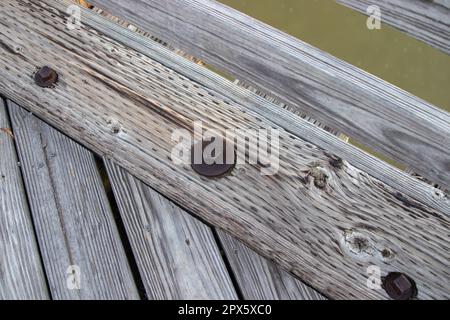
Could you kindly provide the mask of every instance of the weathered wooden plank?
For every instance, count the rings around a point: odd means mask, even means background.
[[[244,298],[250,300],[320,300],[325,299],[321,294],[301,282],[275,264],[262,257],[239,241],[235,239],[225,232],[219,230],[218,234],[227,257],[234,272],[235,277]]]
[[[267,102],[267,100],[247,90],[243,90],[220,76],[185,59],[181,59],[180,56],[143,37],[136,36],[135,32],[121,27],[87,11],[83,11],[83,22],[106,34],[114,39],[163,64],[212,91],[220,94],[241,106],[247,112],[261,116],[289,132],[347,160],[358,168],[394,188],[400,192],[412,197],[429,206],[448,212],[450,208],[450,199],[446,194],[423,183],[418,183],[403,172],[391,166],[387,166],[384,161],[379,160],[327,133],[308,122],[295,115],[295,112],[285,110],[276,105]],[[60,1],[67,6],[67,1]]]
[[[153,299],[236,299],[235,291],[229,278],[213,236],[211,229],[147,186],[107,159],[105,163],[120,210],[142,275],[148,296]],[[230,259],[233,270],[245,299],[318,299],[323,298],[319,293],[303,284],[292,276],[266,260],[224,232],[218,231],[225,253]]]
[[[255,300],[264,299],[285,300],[289,299],[308,300],[312,300],[325,299],[322,295],[313,289],[307,286],[271,262],[262,257],[246,246],[223,231],[218,230],[218,235],[227,257],[234,272],[238,284],[245,299]],[[240,81],[236,80],[234,83],[245,88],[286,109],[295,112],[291,107],[287,106]],[[300,114],[298,115],[337,136],[342,136],[337,132],[319,123],[313,119],[304,115]]]
[[[450,9],[450,0],[430,0],[435,3],[443,6],[449,9]]]
[[[300,281],[256,253],[223,231],[217,229],[217,233],[225,254],[230,261],[238,285],[245,299],[296,299],[300,300],[319,299],[323,299],[323,296],[312,288],[308,287]],[[153,36],[143,31],[116,17],[114,17],[100,9],[94,8],[95,11],[129,29],[157,41]],[[274,99],[264,95],[241,81],[235,80],[236,84],[260,94],[273,103],[279,103]],[[202,62],[190,56],[187,56],[179,50],[167,44],[168,48],[181,55],[198,64]],[[340,134],[331,129],[318,123],[312,118],[300,115],[315,124],[336,135]],[[281,103],[282,107],[294,112],[296,111]],[[155,192],[147,186],[142,186],[144,190],[148,188],[150,192]],[[108,162],[111,166],[115,166],[109,160]],[[137,198],[136,193],[130,197]],[[127,177],[127,179],[137,179],[135,178]],[[120,172],[120,168],[116,168],[117,171]],[[113,177],[112,180],[120,180]],[[155,212],[157,216],[161,212]],[[185,211],[184,214],[190,214]],[[113,176],[112,172],[109,176]]]
[[[252,87],[245,83],[239,80],[235,80],[234,83],[247,89],[253,92],[262,97],[266,100],[283,108],[301,117],[309,122],[338,137],[344,141],[348,142],[348,137],[333,129],[329,127],[306,115],[300,113],[294,108],[283,103],[261,91]]]
[[[381,21],[393,26],[426,43],[445,52],[450,55],[450,16],[449,3],[435,1],[413,0],[379,0],[375,2],[368,0],[335,0],[339,3],[363,13],[368,14],[367,10],[369,6],[377,5],[381,11]]]
[[[234,100],[220,94],[220,87],[213,81],[217,76],[204,71],[205,81],[212,79],[209,85],[204,86],[109,38],[106,31],[101,33],[86,26],[89,21],[89,11],[83,11],[84,28],[73,33],[65,28],[65,8],[60,1],[8,0],[0,3],[0,20],[4,28],[0,29],[0,69],[5,70],[0,80],[1,92],[90,148],[112,160],[168,198],[212,224],[223,228],[255,250],[274,261],[312,286],[331,298],[387,298],[386,292],[367,288],[367,266],[379,265],[383,275],[393,270],[405,272],[416,281],[420,299],[449,297],[450,279],[448,264],[450,259],[449,240],[450,214],[445,194],[438,199],[423,197],[428,206],[372,177],[346,161],[339,161],[324,150],[283,130],[270,119],[259,116],[246,107],[243,96],[254,98],[252,94],[224,80],[220,82],[228,91],[227,96],[238,95]],[[280,128],[280,172],[274,176],[261,176],[259,165],[239,167],[223,179],[210,180],[197,176],[188,165],[180,166],[171,161],[171,152],[177,142],[170,140],[174,130],[181,128],[192,130],[195,120],[201,120],[210,129],[240,128],[257,129],[271,127]],[[60,81],[54,88],[44,89],[36,87],[31,76],[38,65],[50,64],[59,71]],[[436,190],[384,164],[382,168],[395,173],[405,182],[405,190],[418,186],[424,193]],[[180,59],[179,64],[188,67],[185,72],[198,70],[199,66],[166,51],[167,58]],[[320,129],[322,138],[332,145],[347,144]],[[300,129],[314,126],[298,118],[289,118]],[[326,173],[325,186],[321,188],[324,176],[318,172]],[[141,39],[133,33],[129,39]]]
[[[106,167],[124,224],[143,279],[147,295],[151,299],[237,299],[236,293],[211,229],[207,226],[193,217],[110,161],[105,161]]]
[[[23,185],[11,129],[3,100],[0,97],[0,216],[0,300],[49,299],[45,277],[33,228],[32,221],[27,202],[27,197]]]
[[[19,157],[23,167],[24,178],[27,190],[30,196],[30,205],[36,226],[36,230],[51,292],[54,299],[135,299],[139,298],[137,291],[100,176],[98,172],[93,154],[15,104],[8,102],[13,127],[18,146]],[[79,277],[80,283],[70,283],[69,272],[74,272],[74,277]]]
[[[126,2],[115,0],[93,0],[94,4],[141,27],[145,30],[215,67],[242,80],[323,123],[353,138],[386,156],[406,165],[431,180],[450,188],[449,152],[450,138],[450,115],[428,103],[388,83],[303,42],[215,1],[203,0],[174,0],[161,2],[157,0],[135,0]]]

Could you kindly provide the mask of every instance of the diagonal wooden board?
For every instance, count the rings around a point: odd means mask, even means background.
[[[172,230],[172,223],[186,225],[183,229],[198,230],[202,233],[201,223],[192,218],[187,218],[188,213],[178,209],[175,205],[111,162],[106,160],[107,170],[116,194],[122,216],[130,231],[133,236],[131,241],[132,245],[138,253],[138,261],[143,274],[152,267],[149,259],[139,259],[143,249],[153,246],[158,242],[147,237],[142,238],[133,235],[143,228],[154,235],[150,238],[156,238],[154,227],[149,230],[142,223],[147,221],[148,212],[142,211],[147,203],[151,208],[150,216],[156,218],[149,220],[169,223],[158,224],[157,230]],[[258,254],[221,230],[216,230],[226,257],[230,260],[230,264],[243,298],[252,300],[259,299],[324,299],[321,295]],[[161,42],[148,33],[135,27],[124,21],[98,8],[92,8],[96,12],[109,19],[114,21],[128,29],[132,30],[145,37]],[[171,46],[167,45],[173,51],[198,64],[203,65],[201,61]],[[187,290],[177,290],[171,289],[167,292],[176,292],[174,296],[190,294],[192,286],[188,285]],[[148,287],[151,282],[157,287],[164,287],[168,284],[161,285],[159,281],[151,281],[143,284]],[[180,283],[174,276],[172,284],[174,288],[178,288]],[[83,7],[90,8],[87,3],[81,0]],[[208,241],[205,248],[214,250],[214,246],[208,246]],[[199,275],[198,272],[190,273],[194,278]],[[138,193],[131,193],[131,190],[143,190]],[[171,219],[164,219],[165,214],[169,215]],[[158,292],[164,296],[168,294],[163,291]],[[215,291],[206,289],[203,293]],[[173,275],[181,274],[180,272],[172,272]],[[182,272],[182,277],[186,277],[186,272]],[[200,277],[197,282],[204,283]],[[188,247],[191,247],[190,240],[186,239],[189,243]],[[141,204],[134,206],[130,203]],[[215,267],[220,269],[220,264]],[[311,122],[315,120],[311,119],[307,120]],[[131,202],[124,201],[126,198]],[[155,209],[154,203],[158,204]],[[139,220],[137,212],[141,218]],[[172,270],[169,265],[168,270]],[[236,83],[244,86],[245,84]],[[214,282],[210,283],[214,286]]]
[[[92,3],[119,17],[123,18],[146,31],[214,67],[263,91],[307,115],[354,139],[389,158],[407,166],[435,183],[450,188],[449,152],[450,136],[450,114],[394,86],[300,40],[216,1],[206,0],[173,0],[169,1],[149,0],[92,0]],[[440,35],[448,36],[448,29],[443,26]]]
[[[243,244],[243,243],[235,239],[225,232],[218,230],[218,235],[235,276],[238,284],[245,299],[254,300],[321,300],[325,299],[320,293],[307,286],[292,276],[275,264],[262,257]]]
[[[367,266],[380,265],[383,274],[393,270],[405,272],[417,282],[420,298],[448,298],[449,289],[448,211],[433,208],[446,208],[446,201],[428,207],[362,172],[345,161],[338,167],[328,153],[297,136],[281,131],[281,172],[275,176],[261,176],[258,166],[246,166],[246,175],[237,170],[231,175],[219,180],[208,180],[195,175],[189,166],[180,167],[169,160],[172,148],[171,133],[180,127],[191,128],[193,120],[203,120],[210,128],[256,128],[275,126],[271,120],[259,117],[240,104],[171,70],[148,57],[86,27],[76,32],[65,30],[65,13],[54,9],[42,1],[2,1],[0,8],[2,28],[0,32],[0,68],[5,71],[0,81],[0,91],[95,151],[112,159],[157,190],[207,221],[228,231],[254,249],[278,263],[332,298],[387,298],[383,290],[372,290],[367,287]],[[31,78],[36,66],[50,63],[60,74],[60,83],[53,89],[36,88]],[[326,189],[315,187],[314,178],[307,179],[303,172],[313,168],[325,170],[329,177]],[[404,181],[421,184],[405,175]],[[230,90],[231,95],[240,91]],[[298,174],[289,175],[292,170]]]
[[[236,297],[228,281],[222,260],[216,254],[218,248],[212,237],[211,229],[125,171],[111,161],[105,160],[106,168],[133,248],[149,297],[154,298],[226,298],[230,299]],[[324,299],[321,295],[257,254],[221,230],[217,231],[226,256],[230,260],[230,264],[243,298],[252,300],[265,299]],[[155,278],[155,271],[162,275]]]

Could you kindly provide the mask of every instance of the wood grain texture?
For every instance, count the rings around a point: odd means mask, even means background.
[[[448,150],[450,143],[450,114],[392,85],[297,39],[215,1],[205,0],[172,0],[168,1],[146,0],[121,1],[117,0],[94,0],[93,3],[118,16],[123,18],[207,63],[240,79],[323,123],[353,138],[386,156],[406,165],[430,180],[450,188],[450,160]]]
[[[344,159],[348,160],[353,165],[397,190],[429,206],[450,213],[450,199],[447,194],[435,188],[431,188],[425,183],[418,182],[403,172],[368,154],[321,130],[316,126],[296,115],[300,113],[280,108],[278,104],[273,104],[251,91],[242,89],[224,78],[186,59],[181,59],[179,55],[144,37],[138,36],[135,31],[126,29],[97,15],[93,15],[91,11],[83,10],[83,23],[88,25],[116,40],[154,60],[166,66],[213,92],[216,92],[239,105],[244,111],[254,115],[258,118],[262,117],[290,133],[303,139]],[[68,5],[68,1],[62,1],[61,4]]]
[[[280,300],[295,299],[300,300],[325,299],[320,293],[302,283],[273,263],[262,257],[225,232],[217,230],[220,243],[235,275],[236,280],[244,299],[271,299]],[[125,173],[109,161],[107,161],[108,165],[113,167],[108,169],[111,179],[118,185],[119,193],[127,195],[128,190],[123,190],[123,186],[131,185],[127,181],[131,179],[133,185],[138,184],[143,190],[147,190],[153,194],[154,192],[150,187],[146,186],[142,183],[134,182],[137,179]],[[151,35],[129,24],[129,23],[111,15],[98,8],[94,8],[95,11],[129,29],[154,40],[159,41]],[[190,56],[186,56],[185,53],[164,43],[165,46],[173,51],[198,64],[202,65],[202,62]],[[338,136],[343,136],[330,128],[323,126],[313,119],[303,115],[299,115],[307,120]],[[240,81],[235,81],[236,84],[259,94],[262,94]],[[140,197],[135,193],[129,195],[133,202]],[[126,212],[126,208],[129,208],[128,201],[124,201],[122,212]],[[137,248],[144,243],[141,238],[136,238]],[[113,175],[115,171],[124,177],[123,181]],[[263,96],[268,100],[274,103],[280,103],[271,97]],[[161,196],[154,196],[150,198],[160,197],[162,202],[172,203]],[[158,217],[164,213],[157,210],[153,213]],[[293,112],[296,112],[284,104],[279,105]],[[184,220],[177,218],[176,224],[183,224]],[[192,220],[197,224],[199,222],[192,218],[188,220],[188,227]],[[142,250],[136,249],[137,256],[142,255]],[[131,226],[137,225],[135,219],[130,221]],[[144,259],[141,269],[145,269],[146,264]],[[179,214],[190,215],[184,211]],[[139,209],[132,211],[131,216],[135,212],[140,210]],[[192,274],[189,272],[185,272],[185,276]],[[131,232],[137,228],[130,227]],[[193,281],[197,281],[195,275]],[[161,246],[168,246],[162,243]],[[210,249],[206,246],[206,250]],[[179,292],[186,292],[182,290]]]
[[[225,252],[244,298],[248,300],[321,300],[325,299],[321,294],[301,282],[275,264],[262,257],[239,241],[229,235],[225,232],[219,230],[218,234]]]
[[[372,290],[367,288],[367,266],[380,265],[383,275],[393,270],[405,272],[416,281],[420,299],[449,298],[450,276],[448,265],[450,258],[449,241],[450,213],[446,196],[423,198],[422,203],[416,200],[421,194],[410,196],[356,168],[345,159],[341,162],[321,148],[280,128],[271,119],[262,117],[245,106],[243,95],[259,101],[252,94],[224,80],[219,83],[229,91],[227,97],[221,94],[216,76],[204,71],[204,82],[212,78],[210,85],[205,86],[173,70],[175,63],[163,65],[143,54],[127,47],[88,26],[89,12],[83,11],[84,28],[72,33],[66,29],[65,6],[60,6],[62,1],[8,0],[0,3],[0,69],[4,70],[0,82],[1,92],[93,150],[112,160],[165,196],[213,225],[223,228],[255,250],[331,298],[388,298],[382,290]],[[174,129],[185,128],[190,131],[195,120],[201,120],[209,129],[244,128],[255,129],[273,127],[280,129],[280,172],[274,176],[261,176],[259,166],[239,166],[227,178],[210,180],[197,176],[189,165],[181,166],[171,161],[172,148],[178,143],[170,139]],[[49,64],[59,71],[60,81],[54,88],[44,89],[34,86],[32,75],[37,66]],[[425,194],[435,189],[402,173],[398,173],[405,190],[418,187]],[[185,72],[198,70],[198,66],[167,51],[166,56],[188,67]],[[331,145],[346,144],[323,130],[319,130],[320,137]],[[291,123],[300,129],[314,126],[285,110],[290,114]],[[320,177],[318,170],[327,176],[325,188],[318,188]],[[398,172],[384,164],[383,169]],[[134,34],[129,39],[141,39]]]
[[[245,299],[256,300],[264,299],[285,300],[295,299],[298,300],[314,300],[325,299],[321,294],[301,282],[275,264],[262,257],[246,246],[241,242],[232,237],[225,232],[218,230],[217,232],[223,248],[233,270],[236,280]],[[295,113],[296,111],[290,107],[274,99],[238,80],[233,83],[238,85],[254,92],[267,100]],[[333,134],[340,137],[345,140],[346,138],[334,130],[323,125],[311,118],[301,114],[299,116]]]
[[[393,26],[426,43],[445,52],[450,55],[450,15],[449,2],[445,0],[440,3],[437,1],[411,0],[379,0],[375,2],[367,0],[335,0],[339,3],[356,10],[367,15],[367,7],[374,5],[379,7],[381,11],[381,21]]]
[[[148,297],[152,299],[233,299],[237,297],[215,241],[211,229],[110,161],[105,162],[115,195],[141,272]],[[281,269],[263,258],[224,232],[218,231],[225,253],[230,261],[239,286],[245,299],[324,299],[321,295]]]
[[[210,299],[214,300],[223,299],[237,299],[236,293],[211,229],[207,226],[193,217],[110,161],[105,161],[107,170],[124,224],[143,280],[147,295],[151,299]]]
[[[430,0],[435,3],[443,6],[449,9],[450,9],[450,0]]]
[[[23,167],[25,184],[30,197],[30,204],[51,292],[54,299],[139,299],[137,291],[100,176],[98,172],[93,154],[70,139],[41,121],[25,110],[14,104],[8,102],[20,159]],[[75,265],[79,267],[80,289],[69,289],[67,284],[69,277],[68,268]]]
[[[42,266],[38,247],[33,228],[32,221],[27,202],[27,197],[24,189],[11,129],[3,100],[0,97],[0,216],[0,300],[24,300],[49,299],[46,281]]]

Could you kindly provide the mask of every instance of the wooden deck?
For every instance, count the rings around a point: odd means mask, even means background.
[[[0,170],[0,256],[0,299],[387,299],[387,292],[368,287],[368,267],[379,266],[383,276],[395,271],[408,274],[418,287],[417,299],[450,299],[449,244],[450,215],[449,172],[450,115],[426,102],[328,54],[216,2],[201,0],[148,1],[132,1],[133,16],[120,0],[92,0],[94,4],[108,6],[113,13],[139,25],[181,49],[242,80],[232,82],[143,35],[91,10],[82,9],[83,27],[75,31],[66,28],[68,0],[7,0],[0,2]],[[189,165],[175,165],[171,158],[173,131],[180,128],[190,130],[197,120],[220,132],[232,128],[274,128],[280,131],[280,173],[262,177],[260,164],[236,168],[228,176],[210,180],[195,173]],[[345,142],[343,134],[362,140],[367,145],[432,181],[431,185]],[[59,73],[59,82],[51,88],[37,87],[33,79],[36,69],[48,64]],[[448,42],[445,37],[437,43],[444,52]]]
[[[91,152],[10,101],[0,101],[0,169],[2,182],[0,186],[2,221],[0,228],[2,239],[0,250],[2,275],[0,285],[0,299],[257,299],[325,299],[322,295],[260,256],[226,233],[208,226],[150,188],[110,161],[96,158]],[[70,289],[67,283],[71,278],[69,266],[78,266],[80,273],[80,289]]]

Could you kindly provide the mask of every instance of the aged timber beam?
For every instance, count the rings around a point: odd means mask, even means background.
[[[66,26],[68,1],[7,0],[0,3],[0,93],[21,105],[91,149],[113,160],[161,193],[212,224],[226,230],[258,252],[271,259],[331,298],[387,298],[386,291],[369,289],[367,270],[369,266],[378,266],[382,275],[397,271],[405,273],[416,282],[419,299],[449,298],[450,276],[448,265],[450,258],[448,231],[450,226],[449,203],[445,194],[427,198],[425,194],[438,191],[384,164],[382,170],[392,171],[406,184],[402,192],[391,187],[393,178],[382,181],[356,168],[346,160],[341,161],[326,151],[277,125],[269,118],[256,114],[245,104],[257,101],[254,95],[211,73],[161,47],[139,51],[128,46],[143,40],[137,35],[122,39],[126,46],[108,36],[125,29],[115,28],[104,19],[88,11],[83,11],[83,28],[71,31]],[[177,143],[171,139],[173,131],[182,127],[192,131],[194,121],[201,120],[207,127],[222,130],[229,128],[255,129],[272,127],[280,129],[280,172],[273,176],[262,176],[258,165],[239,166],[229,175],[220,179],[205,179],[196,174],[189,165],[180,166],[171,161],[172,149]],[[58,72],[60,81],[52,88],[41,88],[34,83],[33,75],[37,68],[48,64]],[[292,116],[291,125],[297,124],[308,139],[318,135],[331,146],[337,146],[339,139]],[[110,29],[100,31],[91,27],[97,19]],[[409,186],[420,186],[422,198],[419,202]],[[153,59],[152,55],[161,58],[164,54],[167,60],[164,65]],[[204,74],[203,84],[191,79]],[[228,88],[227,96],[220,93]]]
[[[450,2],[446,0],[435,1],[413,0],[379,0],[375,1],[365,0],[335,0],[339,3],[365,14],[369,14],[367,10],[370,6],[376,5],[380,9],[381,17],[381,21],[393,26],[406,33],[450,55]]]
[[[404,164],[435,183],[450,187],[450,159],[448,151],[450,144],[450,115],[420,99],[361,70],[299,40],[215,1],[205,0],[134,0],[130,1],[108,0],[93,0],[91,2],[139,26],[180,49],[262,90],[315,119]]]
[[[450,200],[446,194],[424,183],[412,180],[405,173],[362,151],[319,129],[315,126],[290,112],[271,103],[250,91],[241,88],[220,76],[185,59],[180,59],[179,55],[173,53],[145,37],[138,36],[133,32],[88,11],[83,10],[83,23],[88,24],[101,32],[135,50],[146,54],[157,61],[184,75],[207,88],[219,93],[242,106],[249,112],[253,112],[271,121],[287,131],[347,160],[353,165],[401,192],[414,198],[427,205],[449,213]],[[69,6],[69,1],[61,1]]]

